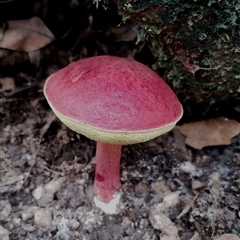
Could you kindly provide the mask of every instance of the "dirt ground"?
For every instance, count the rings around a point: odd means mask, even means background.
[[[63,125],[55,116],[49,107],[43,95],[43,85],[47,76],[76,59],[96,55],[109,54],[134,58],[151,67],[154,62],[154,55],[149,42],[145,40],[136,45],[138,27],[129,22],[119,28],[115,27],[119,19],[116,15],[111,23],[100,18],[101,14],[89,5],[89,1],[83,1],[88,18],[82,18],[81,36],[75,44],[68,39],[74,39],[76,31],[69,33],[67,42],[62,38],[41,51],[40,65],[36,66],[27,59],[26,53],[7,51],[8,57],[0,64],[1,74],[0,113],[0,239],[5,240],[107,240],[175,240],[179,239],[184,240],[238,240],[240,236],[240,135],[233,138],[229,146],[206,147],[202,150],[196,150],[185,145],[185,137],[176,129],[149,142],[123,147],[121,165],[122,194],[118,215],[106,215],[93,204],[93,193],[95,142],[73,132]],[[61,29],[52,27],[55,36],[60,35]],[[14,65],[7,62],[10,58],[15,60]],[[92,17],[94,25],[88,25]],[[108,10],[106,14],[114,15]],[[69,46],[65,50],[63,46]]]

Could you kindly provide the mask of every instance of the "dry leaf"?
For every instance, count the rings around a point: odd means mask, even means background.
[[[229,145],[231,142],[231,138],[232,138],[240,133],[240,123],[234,120],[231,120],[221,117],[220,118],[205,120],[197,122],[188,123],[181,126],[175,126],[182,134],[186,136],[185,143],[190,146],[196,149],[201,149],[204,147],[208,146],[225,145]]]
[[[116,39],[115,40],[116,42],[125,41],[132,41],[136,38],[139,31],[138,26],[132,23],[126,23],[126,24],[118,26],[119,27],[111,27],[110,30],[115,36]]]
[[[5,77],[7,78],[0,78],[0,92],[8,91],[10,92],[14,91],[16,87],[15,84],[14,79],[9,77]]]
[[[204,183],[194,179],[192,179],[191,183],[191,187],[194,194],[196,195],[200,193],[204,186]]]
[[[27,53],[19,52],[15,51],[11,51],[7,49],[0,48],[0,66],[2,67],[11,66],[15,64],[19,64],[25,62],[29,60]],[[1,40],[0,42],[1,44]]]
[[[190,209],[194,207],[194,204],[199,195],[198,193],[192,200],[192,201],[187,204],[182,211],[176,218],[177,219],[179,219],[190,211]]]
[[[233,234],[225,234],[217,236],[216,236],[212,239],[215,240],[240,240],[240,238],[237,236]]]
[[[34,51],[28,52],[29,59],[31,63],[38,67],[39,67],[40,63],[40,56],[41,58],[40,51],[38,50],[36,51]]]
[[[3,48],[18,51],[22,51],[27,52],[39,50],[41,48],[45,46],[54,40],[54,36],[51,32],[46,26],[43,22],[42,20],[37,17],[33,17],[27,20],[19,20],[7,21],[8,27],[8,28],[5,32],[2,40],[0,40],[0,47]]]

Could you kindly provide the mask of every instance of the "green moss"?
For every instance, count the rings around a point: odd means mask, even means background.
[[[240,76],[240,0],[210,0],[206,1],[198,0],[118,0],[118,6],[121,14],[126,18],[130,18],[143,28],[146,33],[150,35],[154,40],[156,51],[155,55],[161,72],[165,71],[165,78],[175,89],[185,103],[191,99],[197,103],[206,102],[210,105],[226,101],[233,98],[240,101],[240,87],[239,89]],[[159,43],[157,46],[156,41]]]

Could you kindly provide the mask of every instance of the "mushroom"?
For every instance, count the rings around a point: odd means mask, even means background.
[[[77,61],[60,70],[48,78],[44,87],[44,94],[50,106],[56,115],[64,124],[77,133],[82,134],[91,139],[97,141],[96,152],[96,165],[94,185],[94,201],[97,206],[107,213],[116,213],[116,207],[119,201],[121,184],[120,177],[120,167],[121,149],[122,145],[134,144],[147,141],[163,134],[171,130],[182,116],[183,112],[182,107],[176,96],[169,86],[153,71],[146,66],[134,60],[111,56],[98,56]]]

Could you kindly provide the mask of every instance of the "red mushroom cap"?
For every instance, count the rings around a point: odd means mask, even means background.
[[[60,70],[56,73],[48,78],[45,84],[44,91],[46,98],[56,115],[69,127],[73,130],[95,140],[105,142],[117,144],[129,144],[146,141],[162,134],[172,129],[181,117],[183,112],[182,107],[175,94],[165,82],[156,73],[146,66],[136,61],[124,58],[109,56],[99,56],[78,61]]]

